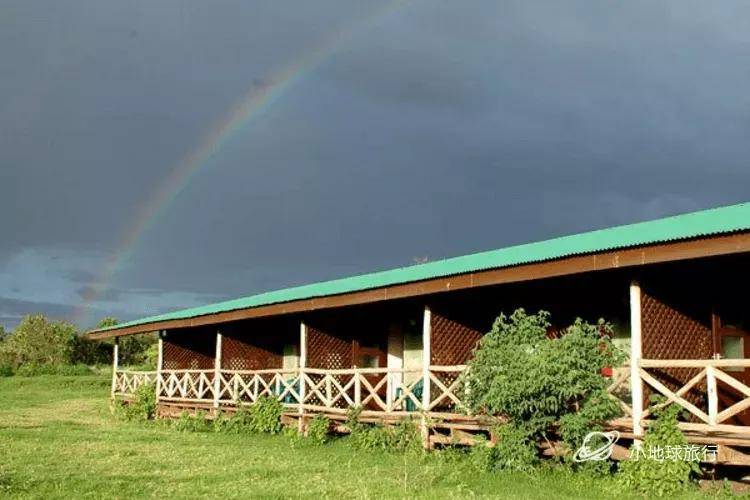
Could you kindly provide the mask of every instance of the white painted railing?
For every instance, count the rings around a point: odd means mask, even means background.
[[[677,405],[691,415],[691,422],[680,422],[679,426],[684,430],[708,432],[748,433],[748,426],[727,423],[750,408],[750,387],[736,377],[737,372],[750,369],[750,359],[704,359],[700,360],[680,359],[664,360],[640,359],[637,372],[641,380],[653,393],[662,397],[663,401],[645,405],[641,417],[641,422],[647,425],[653,418],[655,412],[669,405]],[[630,370],[618,370],[614,375],[610,392],[620,403],[625,416],[620,422],[633,418],[630,397]],[[678,387],[674,387],[676,378],[669,373],[677,369],[685,370],[692,369],[695,373],[686,381],[680,381]]]
[[[132,397],[141,386],[156,382],[157,371],[145,371],[123,370],[118,370],[115,374],[113,388],[113,395],[123,397]]]
[[[354,407],[361,407],[364,412],[396,414],[417,412],[456,413],[463,412],[464,407],[459,389],[461,374],[467,367],[460,366],[431,366],[428,372],[430,384],[425,384],[423,371],[391,368],[360,368],[329,370],[310,368],[294,369],[236,370],[188,370],[162,370],[158,373],[118,371],[115,377],[118,396],[132,396],[138,386],[158,380],[157,389],[159,400],[166,402],[193,403],[221,405],[250,404],[263,397],[276,397],[287,406],[314,411],[325,411],[343,413]],[[426,409],[424,394],[426,385],[430,391]]]
[[[163,370],[159,373],[158,388],[157,394],[160,401],[190,402],[193,403],[213,403],[215,398],[215,393],[214,378],[215,374],[214,370]]]

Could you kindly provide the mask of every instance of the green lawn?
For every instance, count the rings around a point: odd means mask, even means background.
[[[343,438],[324,446],[297,443],[284,436],[234,435],[210,433],[183,433],[158,423],[130,423],[119,421],[110,415],[108,404],[109,378],[102,376],[55,377],[54,376],[0,378],[0,496],[23,497],[183,497],[275,497],[362,498],[402,497],[449,498],[486,497],[529,498],[622,498],[622,493],[613,492],[610,480],[596,480],[560,471],[533,474],[479,473],[465,464],[452,464],[434,457],[354,451]]]

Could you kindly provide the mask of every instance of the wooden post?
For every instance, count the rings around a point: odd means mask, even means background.
[[[305,323],[301,321],[300,326],[300,347],[299,370],[300,375],[299,382],[300,391],[299,398],[299,406],[298,411],[299,415],[298,426],[298,431],[303,434],[304,430],[304,403],[306,395],[305,393],[306,387],[304,370],[307,365],[307,327]]]
[[[394,393],[393,374],[389,371],[385,372],[386,380],[386,412],[391,412],[394,410],[393,406],[394,396],[393,391]]]
[[[708,424],[712,426],[717,424],[718,406],[718,397],[715,370],[717,369],[712,366],[707,366],[706,371],[707,392],[708,400]]]
[[[157,409],[161,392],[162,382],[163,358],[163,339],[165,335],[166,331],[158,331],[157,355],[156,378],[156,397]]]
[[[215,355],[214,378],[214,398],[213,405],[216,412],[218,410],[219,406],[221,387],[221,378],[222,356],[222,334],[218,331],[216,335]]]
[[[113,356],[113,365],[112,378],[111,397],[114,399],[117,387],[117,373],[119,366],[119,337],[114,337]]]
[[[642,435],[643,431],[642,421],[643,407],[643,382],[640,376],[640,362],[642,355],[642,315],[641,292],[640,286],[637,282],[633,281],[630,286],[631,339],[630,360],[630,368],[631,400],[633,428],[633,433],[637,436]],[[634,440],[635,446],[640,446],[640,440]]]
[[[332,406],[332,400],[333,396],[332,391],[332,383],[330,374],[326,374],[325,377],[326,402],[323,404],[328,407]]]
[[[361,406],[361,383],[360,374],[356,367],[354,369],[354,403],[356,407]]]
[[[423,335],[422,350],[423,348],[422,365],[423,393],[422,394],[422,422],[421,429],[422,433],[423,445],[426,449],[430,449],[429,436],[429,431],[426,413],[429,411],[429,406],[431,401],[430,388],[431,387],[430,378],[431,348],[431,311],[429,307],[425,305],[423,319]]]

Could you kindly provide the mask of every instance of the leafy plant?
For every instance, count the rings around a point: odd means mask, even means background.
[[[507,443],[498,445],[490,456],[497,458],[495,468],[523,469],[534,463],[531,456],[534,443],[560,436],[570,449],[576,449],[589,431],[601,429],[600,423],[619,415],[620,409],[605,391],[609,381],[600,374],[605,367],[620,366],[624,356],[610,343],[611,327],[601,319],[596,325],[577,319],[558,339],[549,338],[547,334],[550,325],[548,312],[542,310],[536,314],[528,314],[522,309],[517,309],[509,318],[502,314],[496,319],[490,332],[482,338],[463,380],[469,405],[474,412],[505,416],[509,423],[501,429]]]
[[[349,441],[355,449],[368,450],[377,450],[393,452],[397,452],[416,451],[421,449],[421,438],[419,434],[417,426],[410,420],[402,420],[398,424],[394,425],[363,424],[358,422],[352,425],[347,425],[351,430]]]
[[[309,421],[307,428],[307,438],[314,443],[320,445],[325,444],[328,440],[329,436],[330,422],[329,418],[322,414],[317,414]]]
[[[281,419],[284,409],[283,405],[277,398],[266,396],[258,399],[249,409],[249,426],[252,431],[265,433],[276,434],[280,432],[282,428]]]
[[[155,383],[141,385],[135,392],[131,400],[127,404],[120,402],[121,408],[115,407],[116,409],[121,411],[124,417],[129,420],[151,420],[155,417],[156,409]]]
[[[678,451],[690,449],[688,443],[678,426],[678,419],[681,409],[675,405],[670,405],[658,412],[654,424],[650,426],[640,447],[632,446],[630,450],[631,455],[630,459],[619,463],[617,479],[624,486],[650,496],[674,496],[686,490],[700,470],[696,457]]]
[[[178,419],[174,420],[172,424],[175,430],[182,432],[209,432],[212,428],[212,422],[208,419],[206,414],[202,411],[197,411],[194,416],[185,411],[183,411],[180,415]]]

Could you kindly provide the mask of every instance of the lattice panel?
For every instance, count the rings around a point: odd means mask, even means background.
[[[483,335],[481,331],[433,311],[431,325],[431,365],[464,365],[471,357],[474,348]]]
[[[243,339],[232,336],[224,336],[222,340],[222,368],[233,370],[256,370],[274,368],[281,368],[283,363],[283,357],[281,351],[282,347],[277,345],[268,345],[271,343],[266,339],[261,338],[255,339]]]
[[[341,338],[327,333],[318,328],[308,327],[307,336],[307,366],[313,368],[336,369],[344,369],[351,368],[352,364],[352,345],[351,340]]]
[[[432,384],[431,395],[432,400],[440,399],[435,406],[433,406],[431,411],[448,412],[458,412],[455,402],[451,399],[447,397],[439,397],[443,391],[433,380]],[[445,388],[450,388],[453,383],[458,379],[461,374],[460,372],[433,372],[433,374]]]
[[[661,300],[655,296],[642,292],[642,356],[647,359],[707,359],[712,357],[712,332],[710,326],[702,323],[696,318],[701,316],[700,311],[690,310],[690,306],[683,305],[679,306]],[[699,369],[685,368],[674,368],[670,369],[649,370],[650,373],[672,390],[676,390],[698,373]],[[685,397],[700,408],[705,406],[705,384],[700,384]]]
[[[169,370],[192,369],[210,369],[214,368],[216,334],[206,330],[198,331],[183,331],[169,332],[163,343],[163,368]]]

